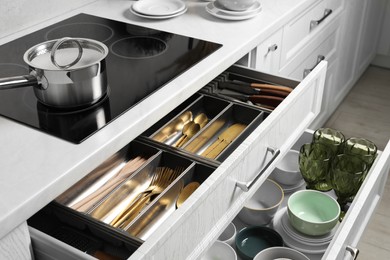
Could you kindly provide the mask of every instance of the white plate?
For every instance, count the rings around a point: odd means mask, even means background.
[[[213,2],[210,3],[206,5],[206,11],[212,15],[219,18],[227,20],[242,20],[249,19],[257,15],[261,10],[261,4],[260,6],[257,10],[248,14],[239,14],[234,15],[230,14],[227,14],[225,9],[223,11],[220,9],[215,7]]]
[[[186,8],[186,6],[184,2],[180,0],[139,0],[132,5],[133,10],[140,14],[151,16],[166,16],[175,14],[182,11]]]
[[[215,1],[211,3],[214,9],[215,7],[219,11],[228,15],[236,15],[240,16],[254,14],[252,13],[256,13],[261,9],[261,5],[258,1],[254,3],[251,7],[246,10],[240,11],[236,11],[228,10],[219,4],[219,3]]]
[[[273,222],[273,226],[274,230],[278,232],[281,235],[286,246],[297,250],[303,253],[311,254],[315,255],[318,254],[322,254],[326,251],[328,246],[330,242],[318,245],[309,245],[302,243],[294,238],[290,237],[290,235],[286,233],[282,226],[282,218],[285,213],[286,215],[286,212],[287,208],[285,207],[279,210],[278,210],[274,217]]]
[[[130,6],[130,11],[135,15],[139,17],[150,19],[166,19],[178,16],[183,14],[187,11],[187,7],[183,8],[185,9],[181,11],[171,15],[145,15],[137,12],[131,7]]]

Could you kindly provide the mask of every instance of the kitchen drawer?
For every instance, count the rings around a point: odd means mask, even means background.
[[[361,236],[382,196],[386,182],[387,176],[390,170],[390,141],[382,152],[378,151],[378,155],[367,176],[345,216],[329,246],[325,253],[321,259],[325,260],[340,259],[353,259],[348,248],[356,248]],[[310,130],[305,132],[295,145],[294,144],[293,149],[298,150],[302,144],[311,142],[313,131]]]
[[[296,57],[290,62],[280,70],[280,74],[284,76],[300,80],[306,76],[310,71],[314,67],[322,60],[327,60],[331,64],[335,60],[337,52],[337,44],[339,36],[339,26],[340,15],[336,19],[331,22],[331,24],[324,29],[322,34],[314,40],[311,41],[305,48],[305,49],[298,52]]]
[[[280,57],[281,53],[282,45],[283,30],[281,29],[269,37],[259,45],[257,47],[255,50],[255,57],[254,61],[251,67],[266,73],[277,74],[280,67]]]
[[[349,250],[356,247],[360,238],[372,215],[382,195],[390,167],[390,141],[382,152],[378,151],[378,155],[366,178],[346,214],[343,221],[338,225],[334,235],[324,253],[312,253],[302,252],[312,260],[330,260],[353,259]],[[307,129],[291,148],[298,151],[303,144],[312,142],[313,130]],[[287,202],[291,194],[299,190],[305,189],[305,184],[293,188],[281,185],[286,188],[284,200],[279,209],[279,213],[287,207]],[[239,230],[247,226],[237,216],[233,221]],[[334,191],[325,192],[336,199]],[[309,251],[310,247],[305,247],[305,251]],[[314,250],[321,250],[324,248],[318,247]],[[277,211],[276,216],[280,217]],[[294,246],[300,246],[299,243]],[[352,248],[347,250],[347,247]],[[269,177],[272,179],[272,175]]]
[[[57,211],[62,211],[72,217],[59,218],[73,228],[93,230],[92,234],[101,239],[106,238],[105,233],[116,235],[120,238],[119,242],[129,240],[139,247],[128,259],[197,259],[218,235],[227,223],[231,221],[242,207],[246,199],[251,196],[268,176],[274,167],[275,163],[286,153],[319,112],[320,108],[327,63],[322,61],[301,83],[279,77],[267,75],[254,70],[238,66],[231,66],[227,71],[232,74],[239,75],[249,81],[264,81],[295,88],[276,109],[266,117],[262,119],[261,124],[253,128],[229,155],[222,161],[214,164],[195,160],[181,176],[186,181],[193,180],[198,175],[204,175],[200,185],[181,207],[174,209],[153,231],[144,232],[143,240],[136,236],[137,231],[132,235],[126,231],[117,229],[88,217],[83,213],[77,212],[56,203],[49,204],[55,207],[56,216],[61,216]],[[152,212],[164,202],[165,196],[170,196],[168,190],[155,199],[143,212],[144,216],[153,216]],[[251,106],[238,103],[230,102],[228,106],[222,110],[222,114],[236,106],[240,107],[254,108]],[[244,118],[250,114],[247,110],[237,111]],[[174,153],[178,156],[190,159],[186,154]],[[194,103],[205,98],[201,96],[195,98]],[[103,229],[98,231],[94,229],[95,225]],[[177,180],[169,187],[175,187]],[[137,223],[138,218],[132,222]],[[154,156],[151,160],[157,160]]]
[[[322,1],[317,1],[309,8],[294,19],[284,27],[281,58],[281,66],[283,67],[295,57],[299,51],[304,50],[309,42],[313,40],[321,41],[317,39],[323,34],[323,29],[342,11],[343,1],[335,0],[320,0]]]

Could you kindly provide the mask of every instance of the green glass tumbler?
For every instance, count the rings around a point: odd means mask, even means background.
[[[375,144],[371,141],[364,138],[355,137],[351,137],[346,140],[343,144],[342,152],[346,154],[349,154],[354,155],[360,158],[364,161],[366,162],[367,166],[368,167],[367,172],[373,163],[376,157],[377,153],[377,148]]]
[[[363,160],[356,156],[347,154],[340,154],[336,156],[332,161],[329,175],[331,184],[335,192],[338,201],[342,209],[346,205],[350,198],[355,196],[364,180],[367,170],[367,164]]]
[[[331,128],[318,128],[314,133],[312,142],[317,143],[321,143],[328,146],[332,151],[335,156],[340,150],[340,148],[345,140],[345,137],[342,132]]]
[[[301,146],[300,150],[299,159],[299,166],[301,174],[307,185],[307,189],[312,189],[322,191],[328,191],[332,189],[331,185],[328,181],[328,174],[330,165],[330,161],[332,157],[332,153],[330,149],[325,145],[321,143],[308,143]]]

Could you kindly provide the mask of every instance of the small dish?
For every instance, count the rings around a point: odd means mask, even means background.
[[[279,233],[272,229],[267,227],[259,226],[251,226],[253,227],[248,227],[241,230],[236,236],[235,244],[237,253],[241,259],[246,260],[250,260],[254,258],[259,252],[267,248],[277,246],[282,247],[284,244],[283,239]]]
[[[214,16],[221,19],[228,20],[236,21],[240,20],[244,20],[249,19],[254,17],[261,12],[261,7],[254,12],[248,13],[250,14],[238,15],[233,15],[220,11],[222,10],[218,8],[214,8],[214,6],[213,2],[210,2],[210,3],[206,5],[206,11],[213,16]]]
[[[228,225],[218,238],[219,241],[224,242],[230,245],[230,246],[234,246],[235,239],[236,235],[236,226],[233,224],[235,223],[230,222]]]
[[[139,13],[134,10],[133,11],[133,7],[130,7],[130,11],[135,15],[139,17],[150,19],[153,19],[158,20],[171,18],[182,15],[183,14],[187,11],[188,8],[186,7],[181,11],[171,15],[146,15]]]
[[[226,243],[219,241],[215,241],[213,244],[206,252],[202,257],[201,260],[211,260],[215,259],[232,260],[237,260],[237,256],[236,253],[232,247]]]
[[[293,150],[289,150],[279,163],[276,166],[273,172],[272,173],[271,178],[273,179],[280,184],[285,185],[294,185],[302,181],[303,179],[299,169],[299,151]]]
[[[239,11],[235,11],[229,10],[223,7],[219,2],[215,1],[210,3],[213,4],[211,5],[219,11],[228,15],[236,15],[240,16],[245,15],[249,15],[253,13],[257,13],[261,8],[261,3],[258,1],[255,2],[252,6],[245,10]]]
[[[300,241],[293,238],[288,234],[285,231],[282,226],[282,218],[284,214],[287,214],[287,208],[285,207],[281,209],[275,214],[273,221],[273,228],[280,234],[283,239],[284,243],[286,246],[297,250],[303,253],[307,254],[316,255],[323,254],[327,249],[329,245],[330,241],[328,243],[317,245],[308,245]]]
[[[294,249],[285,247],[272,247],[263,250],[257,254],[253,260],[262,260],[281,259],[285,259],[304,260],[310,260],[307,256],[300,252]]]
[[[244,11],[250,8],[254,5],[257,0],[215,0],[223,9],[235,11]]]
[[[336,200],[327,194],[314,190],[303,190],[293,193],[289,198],[287,204],[288,216],[291,224],[295,229],[304,234],[314,236],[320,236],[329,233],[335,227],[338,222],[339,216],[341,212],[340,206]]]
[[[185,3],[183,1],[177,0],[144,0],[140,1],[136,1],[132,6],[133,10],[138,13],[143,15],[152,16],[166,16],[175,14],[183,11],[186,7]]]
[[[277,211],[279,207],[283,201],[284,197],[284,193],[282,188],[273,180],[267,179],[249,200],[245,204],[241,211],[239,212],[238,217],[245,223],[251,225],[266,225],[270,222]]]

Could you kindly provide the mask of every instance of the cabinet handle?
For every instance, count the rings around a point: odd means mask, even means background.
[[[277,44],[272,44],[274,45],[269,46],[267,52],[264,56],[266,57],[270,52],[273,52],[277,50],[278,46]]]
[[[267,150],[267,151],[266,155],[269,151],[272,155],[272,157],[268,162],[260,171],[254,178],[254,179],[246,183],[247,182],[241,182],[237,181],[236,184],[237,186],[245,192],[248,192],[249,190],[260,177],[269,167],[277,157],[280,153],[280,150],[275,148],[268,147]]]
[[[310,31],[311,31],[315,28],[321,23],[332,13],[332,9],[325,9],[324,14],[324,15],[321,19],[317,20],[312,20],[310,23]]]
[[[314,70],[317,65],[323,60],[325,60],[325,56],[321,55],[318,55],[316,64],[310,69],[304,69],[303,76],[304,79],[310,72]]]
[[[359,253],[359,249],[349,246],[346,246],[346,250],[349,252],[350,252],[351,255],[353,260],[357,259],[357,257]]]

